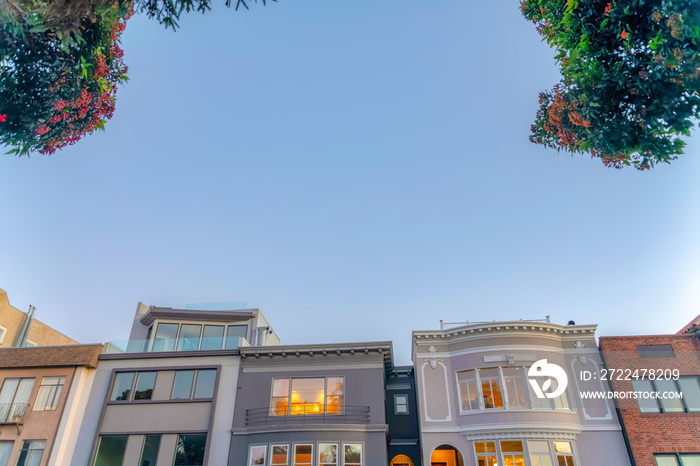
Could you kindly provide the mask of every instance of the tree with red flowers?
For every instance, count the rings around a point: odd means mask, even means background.
[[[611,167],[633,166],[641,170],[648,169],[660,162],[668,163],[681,154],[685,143],[680,136],[689,136],[691,128],[700,116],[700,2],[695,0],[555,0],[522,0],[521,10],[525,17],[536,24],[537,30],[550,45],[555,48],[563,79],[552,91],[540,93],[540,106],[532,130],[531,141],[550,147],[575,153],[587,153]]]

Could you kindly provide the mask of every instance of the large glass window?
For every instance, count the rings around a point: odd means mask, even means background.
[[[700,377],[696,376],[684,376],[675,381],[673,380],[658,379],[653,381],[649,380],[632,380],[633,390],[638,393],[637,398],[637,403],[641,413],[676,412],[700,412]],[[680,398],[667,396],[669,392],[672,394],[680,394]]]
[[[318,443],[318,466],[338,466],[338,444],[328,443]]]
[[[174,466],[203,466],[205,453],[207,434],[179,434],[177,443]]]
[[[172,399],[190,399],[191,397],[195,371],[193,370],[188,370],[186,371],[177,371],[175,376],[171,398]]]
[[[506,366],[464,370],[456,373],[460,399],[460,411],[465,412],[483,409],[514,408],[526,408],[571,409],[566,392],[554,401],[547,398],[541,400],[532,394],[526,381],[526,368],[521,366]]]
[[[8,466],[9,461],[12,450],[13,449],[14,441],[0,441],[0,466]]]
[[[124,372],[116,374],[111,396],[109,401],[116,401],[129,400],[130,398],[135,372]]]
[[[661,397],[659,400],[664,412],[683,412],[684,408],[683,404],[679,398],[667,398]],[[658,392],[677,392],[678,390],[673,380],[659,379],[653,382]]]
[[[247,325],[229,325],[228,328],[225,346],[225,349],[237,349],[239,346],[239,342],[240,338],[247,338]]]
[[[201,350],[218,350],[222,348],[224,335],[224,331],[225,327],[222,325],[205,325],[204,328],[202,340],[201,345]]]
[[[484,406],[485,409],[496,408],[503,408],[503,400],[499,372],[499,368],[484,368],[478,370]]]
[[[250,447],[249,459],[248,464],[249,466],[260,465],[266,465],[267,445],[255,445]]]
[[[479,394],[477,388],[475,370],[466,370],[457,373],[457,377],[459,385],[461,402],[461,411],[475,410],[479,410]]]
[[[528,447],[530,455],[532,466],[553,466],[552,459],[549,447],[549,441],[537,441],[528,441]]]
[[[115,435],[113,436],[102,436],[100,437],[95,458],[94,466],[122,466],[124,454],[128,437],[127,435]]]
[[[35,379],[33,378],[5,378],[0,391],[0,423],[5,422],[14,422],[23,418]]]
[[[158,352],[163,351],[174,351],[178,332],[179,324],[175,323],[158,323],[156,334],[155,336],[152,351]]]
[[[140,466],[155,466],[157,460],[161,437],[160,435],[146,435],[140,461]]]
[[[520,367],[502,367],[507,397],[507,402],[509,407],[514,407],[527,408],[529,405],[524,372],[524,368]]]
[[[477,466],[497,466],[497,459],[496,446],[495,442],[475,442],[474,444],[477,457]]]
[[[700,411],[700,377],[681,377],[677,382],[680,389],[683,395],[682,399],[686,406],[686,409],[690,412],[696,412]]]
[[[157,372],[140,372],[137,376],[136,386],[134,392],[134,400],[149,400],[151,399],[156,380]]]
[[[270,450],[270,466],[288,466],[289,447],[288,445],[271,445]]]
[[[211,370],[199,370],[197,373],[196,384],[194,396],[195,399],[204,399],[213,398],[215,386],[217,371],[213,369]]]
[[[294,451],[293,466],[308,466],[312,465],[313,459],[313,444],[294,444]]]
[[[177,346],[177,351],[195,351],[199,349],[200,338],[202,329],[202,325],[188,324],[182,324],[180,330]]]
[[[43,411],[56,410],[65,381],[65,377],[43,377],[33,408],[34,411]]]
[[[270,410],[270,415],[301,415],[326,414],[342,414],[344,410],[344,379],[340,377],[327,377],[325,378],[307,378],[273,379]]]
[[[343,466],[362,466],[363,462],[362,444],[353,444],[345,443],[343,446],[344,450]]]

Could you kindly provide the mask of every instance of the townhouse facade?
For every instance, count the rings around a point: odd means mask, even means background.
[[[579,381],[575,375],[583,371],[599,374],[602,365],[595,339],[596,325],[560,325],[551,323],[547,321],[527,321],[466,323],[445,329],[413,332],[412,359],[415,367],[424,464],[435,466],[494,466],[498,465],[539,466],[584,466],[604,464],[626,466],[630,464],[620,426],[613,405],[606,400],[584,400],[579,397],[579,390],[605,390],[600,380]],[[530,370],[544,364],[556,364],[568,374],[568,387],[555,397],[538,396],[529,380]],[[541,383],[556,393],[558,380],[550,377]]]
[[[91,389],[102,345],[72,345],[68,346],[50,346],[31,348],[0,348],[0,466],[53,466],[68,465],[78,439],[78,432]]]
[[[390,342],[357,343],[241,348],[241,365],[228,466],[235,466],[387,466],[387,426],[385,413],[385,380],[392,363],[392,346]]]
[[[700,315],[675,335],[659,335],[608,337],[600,337],[600,346],[607,369],[612,375],[610,379],[611,388],[619,393],[636,393],[637,398],[621,398],[616,401],[630,457],[634,466],[700,466],[700,333]],[[672,393],[681,395],[681,398],[670,398]],[[656,397],[656,393],[666,398]]]
[[[138,465],[144,466],[201,465],[226,465],[228,458],[240,363],[240,348],[257,343],[275,344],[279,340],[260,310],[254,309],[216,311],[149,307],[139,303],[135,315],[130,338],[127,342],[113,342],[107,345],[106,353],[100,356],[94,383],[80,430],[80,438],[70,464],[87,466]]]

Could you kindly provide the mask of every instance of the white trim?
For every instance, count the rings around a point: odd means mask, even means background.
[[[318,466],[340,466],[339,461],[338,461],[342,451],[341,446],[339,442],[327,441],[317,441],[317,452],[316,459]],[[336,459],[335,464],[329,463],[321,463],[321,457],[320,459],[321,451],[321,445],[332,445],[336,446]]]
[[[422,391],[425,420],[433,422],[448,422],[452,420],[451,403],[449,392],[449,387],[448,372],[447,368],[442,361],[436,361],[436,365],[442,365],[445,378],[445,400],[447,404],[448,412],[447,417],[443,419],[433,419],[428,415],[427,392],[425,384],[425,366],[429,364],[429,361],[425,361],[421,367],[421,373]]]
[[[311,446],[311,463],[304,463],[304,465],[313,466],[315,462],[314,459],[314,452],[315,442],[294,442],[292,445],[292,464],[297,466],[296,453],[296,446]]]
[[[36,347],[38,346],[37,343],[29,339],[27,339],[24,346],[27,347]]]
[[[263,466],[267,466],[267,455],[268,445],[266,444],[253,444],[249,445],[249,452],[247,460],[247,466],[251,466],[252,454],[252,449],[258,447],[262,447],[263,449]]]
[[[585,420],[612,420],[612,415],[609,400],[605,399],[602,400],[606,409],[606,415],[595,417],[589,415],[586,410],[585,400],[580,396],[582,391],[579,382],[578,374],[574,366],[577,361],[582,365],[586,364],[588,362],[592,363],[595,369],[597,375],[596,380],[602,391],[607,391],[602,384],[602,379],[600,376],[600,363],[593,358],[587,357],[581,357],[579,358],[573,358],[570,363],[571,368],[578,395],[577,400],[581,405],[581,411]],[[587,400],[590,401],[597,401],[595,400]]]
[[[574,349],[563,349],[549,346],[531,345],[517,346],[499,345],[497,346],[483,346],[439,353],[415,353],[416,359],[449,358],[468,354],[481,353],[501,352],[506,351],[510,353],[521,351],[530,351],[537,350],[540,352],[554,353],[558,355],[567,354],[599,354],[598,348]],[[443,341],[438,344],[445,344]],[[418,346],[427,346],[427,344]]]
[[[360,466],[365,466],[365,457],[364,453],[365,449],[365,442],[357,441],[351,441],[349,442],[342,442],[341,449],[341,465],[344,466],[346,465],[345,460],[345,453],[344,449],[345,445],[360,445],[361,448],[360,453]],[[358,463],[351,463],[352,465],[356,465]]]
[[[388,424],[372,424],[368,425],[352,424],[328,424],[310,425],[287,425],[240,428],[235,428],[231,429],[232,435],[253,435],[271,433],[302,432],[364,432],[368,433],[373,432],[388,432]]]
[[[291,444],[289,443],[270,443],[269,446],[269,462],[270,466],[281,466],[278,464],[274,465],[272,464],[273,456],[273,448],[275,447],[279,447],[283,446],[287,447],[287,452],[285,461],[284,466],[286,466],[289,464],[291,448]]]
[[[0,326],[0,344],[2,344],[7,333],[7,328],[1,325]]]

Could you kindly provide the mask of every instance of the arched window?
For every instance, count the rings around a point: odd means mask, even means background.
[[[395,456],[392,460],[389,466],[414,466],[414,463],[408,456],[402,454]]]
[[[449,445],[440,445],[431,453],[431,466],[464,466],[464,464],[461,453],[454,447]]]

